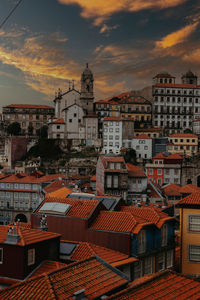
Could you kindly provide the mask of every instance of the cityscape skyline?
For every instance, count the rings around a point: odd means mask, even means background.
[[[181,75],[190,69],[198,75],[200,49],[198,36],[200,20],[198,14],[199,8],[198,1],[174,1],[168,0],[163,3],[159,1],[135,1],[121,0],[116,3],[112,0],[106,1],[89,1],[85,3],[79,0],[45,0],[41,2],[37,0],[32,3],[24,0],[0,31],[0,68],[1,106],[18,103],[52,104],[55,92],[60,88],[64,91],[68,89],[68,81],[75,80],[75,86],[79,89],[80,76],[87,61],[93,72],[95,80],[95,96],[96,100],[134,89],[135,90],[151,85],[153,77],[156,73],[166,71],[177,77],[179,83]],[[17,2],[13,0],[3,0],[0,4],[0,20],[2,21]]]

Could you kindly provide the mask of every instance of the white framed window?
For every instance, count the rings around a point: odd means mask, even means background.
[[[106,179],[107,187],[110,188],[111,188],[112,184],[112,176],[111,175],[107,175]]]
[[[114,188],[118,188],[118,183],[119,179],[117,175],[115,175],[114,178]]]
[[[173,267],[174,252],[173,250],[169,250],[168,252],[167,250],[166,263],[167,268],[169,268]]]
[[[161,227],[161,246],[166,246],[168,242],[168,226],[169,225],[165,224]]]
[[[140,254],[145,252],[146,250],[146,232],[145,230],[141,230],[138,235],[137,237],[138,243],[138,253]]]
[[[165,269],[165,253],[163,252],[164,253],[160,253],[158,256],[158,271],[161,271]]]
[[[144,275],[152,274],[153,272],[153,257],[151,256],[147,257],[146,257],[144,261]]]
[[[28,249],[28,266],[33,265],[35,262],[35,249],[34,248],[32,249]]]
[[[189,256],[188,254],[189,261],[191,261],[200,262],[200,245],[189,245],[189,250],[188,248],[189,252]]]
[[[200,215],[192,215],[188,216],[188,222],[189,226],[188,227],[189,231],[194,231],[199,232],[200,230]]]
[[[153,169],[151,168],[149,168],[149,175],[153,175]]]
[[[158,175],[162,175],[162,169],[158,169],[157,172]]]

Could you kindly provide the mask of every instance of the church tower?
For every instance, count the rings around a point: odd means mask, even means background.
[[[94,99],[93,88],[93,84],[94,80],[92,71],[89,68],[87,62],[86,67],[82,74],[81,79],[81,93],[80,100],[81,98],[82,107],[87,110],[87,113],[93,113],[93,105]]]

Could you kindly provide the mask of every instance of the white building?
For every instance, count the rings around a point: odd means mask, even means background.
[[[136,152],[136,154],[137,158],[142,159],[151,159],[152,157],[152,138],[148,136],[145,134],[141,134],[141,135],[134,137],[132,141],[132,147]]]
[[[123,123],[121,118],[117,117],[105,117],[103,121],[103,146],[102,153],[105,154],[111,153],[115,154],[119,154],[122,146],[122,129]]]
[[[193,128],[193,133],[199,135],[200,135],[200,117],[199,119],[195,119],[192,124]]]
[[[184,129],[192,127],[192,121],[200,117],[200,86],[197,85],[197,76],[190,71],[181,77],[183,83],[179,84],[175,83],[175,77],[167,73],[157,74],[154,78],[154,83],[152,88],[153,102],[153,123],[154,127],[162,127],[165,131],[166,134],[169,134],[177,132],[183,132]]]

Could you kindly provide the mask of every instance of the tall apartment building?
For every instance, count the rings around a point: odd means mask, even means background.
[[[42,127],[42,126],[47,125],[49,119],[51,119],[54,115],[54,108],[50,106],[44,105],[38,105],[18,104],[12,104],[10,105],[4,106],[2,111],[3,113],[3,118],[6,127],[10,124],[16,122],[20,123],[22,134],[35,135],[36,135],[36,131]]]
[[[133,138],[134,134],[134,120],[130,118],[110,117],[105,117],[103,121],[103,146],[102,153],[106,154],[111,153],[116,154],[120,154],[120,150],[124,143],[130,143],[130,148],[131,146],[131,142]]]
[[[181,77],[182,83],[178,85],[175,81],[175,77],[167,73],[157,74],[153,79],[152,93],[153,99],[153,123],[154,127],[163,127],[165,134],[169,134],[177,132],[183,132],[184,129],[192,127],[192,121],[200,117],[200,87],[197,83],[197,76],[190,71],[189,71]]]

